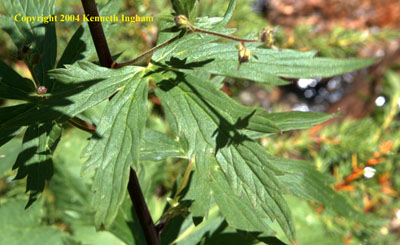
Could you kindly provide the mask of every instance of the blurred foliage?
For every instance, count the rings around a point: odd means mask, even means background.
[[[345,195],[354,208],[365,213],[372,213],[384,219],[383,223],[377,229],[360,225],[356,220],[350,222],[334,215],[323,207],[310,202],[307,206],[311,209],[305,208],[295,213],[297,222],[306,222],[298,228],[299,234],[305,235],[304,239],[315,236],[330,234],[334,240],[348,241],[357,244],[394,244],[399,238],[400,176],[399,154],[400,144],[400,124],[399,119],[400,103],[400,76],[390,70],[386,72],[384,87],[385,105],[376,109],[372,117],[361,119],[356,121],[347,119],[341,122],[335,122],[325,125],[319,125],[309,130],[291,134],[261,139],[262,143],[275,154],[284,157],[293,157],[308,161],[317,167],[320,171],[330,174],[334,179],[333,188]],[[300,237],[299,244],[318,244],[318,240],[304,240]],[[310,229],[315,222],[320,222],[325,225],[317,227],[321,233],[316,233],[316,229]],[[297,203],[302,201],[296,200]]]
[[[371,117],[355,121],[345,120],[321,126],[317,126],[310,130],[261,138],[260,142],[274,155],[305,160],[322,172],[332,176],[332,187],[343,194],[355,209],[365,213],[372,213],[384,220],[376,227],[361,226],[356,220],[343,219],[322,206],[293,197],[287,198],[296,222],[299,244],[339,244],[345,242],[352,244],[395,244],[400,238],[400,172],[399,157],[400,141],[399,104],[400,94],[398,70],[388,70],[386,74],[382,93],[387,102],[381,107],[377,107]],[[27,215],[22,216],[12,213],[26,204],[25,183],[12,181],[16,171],[9,171],[18,155],[22,138],[14,138],[0,149],[0,217],[0,238],[11,220],[20,230],[14,230],[16,238],[23,232],[24,226],[32,223],[39,228],[33,232],[38,236],[47,236],[51,244],[141,244],[140,236],[133,238],[122,231],[138,227],[137,223],[126,224],[123,218],[134,216],[128,203],[124,204],[111,231],[96,232],[92,222],[94,214],[90,207],[92,176],[80,177],[80,168],[83,161],[78,154],[87,142],[88,134],[69,127],[64,133],[54,157],[54,175],[40,202],[35,203]],[[375,45],[400,36],[399,32],[390,30],[362,31],[347,30],[338,26],[329,33],[315,33],[312,26],[299,26],[290,32],[281,27],[277,34],[278,47],[302,50],[319,50],[322,57],[356,57],[361,46]],[[185,171],[186,160],[149,162],[138,173],[146,199],[154,219],[158,221],[168,204],[165,197],[173,196],[175,180],[179,182]],[[280,244],[266,235],[261,239],[255,235],[238,233],[217,215],[219,211],[214,204],[206,221],[208,230],[201,226],[195,226],[191,216],[177,222],[184,223],[180,238],[170,240],[182,244],[213,244],[230,239],[230,244],[256,244],[259,240],[272,244]],[[122,53],[118,61],[127,60],[152,47],[157,39],[157,18],[154,23],[119,24],[113,28],[109,40],[113,54]],[[229,27],[238,28],[238,36],[252,35],[268,24],[263,17],[252,10],[252,0],[241,0]],[[164,0],[141,0],[137,1],[124,1],[123,13],[129,15],[156,15],[169,8]],[[164,123],[156,97],[149,107],[148,127],[164,133],[171,132]],[[72,22],[57,22],[58,57],[79,24]],[[198,10],[199,15],[222,16],[226,7],[226,1],[202,0]],[[5,32],[0,32],[0,56],[11,63],[16,60],[16,52]],[[80,0],[65,1],[56,0],[56,13],[81,13]],[[285,242],[284,232],[278,232],[278,238]],[[18,72],[26,75],[30,73],[22,68]],[[7,241],[7,244],[22,244],[16,241]],[[21,238],[25,243],[35,245],[34,241],[26,241]],[[104,6],[106,0],[97,3]],[[10,100],[7,105],[16,104]],[[272,228],[279,229],[276,223]]]

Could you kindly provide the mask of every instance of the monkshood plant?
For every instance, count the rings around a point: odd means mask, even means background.
[[[97,229],[110,231],[126,243],[153,244],[170,243],[195,244],[201,241],[212,242],[214,232],[227,226],[237,234],[245,234],[249,242],[280,243],[274,230],[281,229],[290,243],[296,243],[296,231],[290,208],[284,196],[291,195],[318,203],[341,217],[366,222],[370,221],[349,206],[345,198],[332,191],[330,178],[316,170],[306,162],[274,157],[258,143],[259,138],[292,130],[309,128],[333,117],[327,114],[300,112],[267,113],[261,108],[243,106],[220,90],[225,77],[250,80],[254,82],[278,86],[287,84],[286,78],[328,77],[356,70],[371,64],[374,59],[337,59],[316,57],[316,51],[280,50],[273,46],[274,31],[267,27],[259,33],[243,38],[233,36],[234,29],[226,28],[234,12],[237,0],[231,0],[223,17],[196,16],[196,8],[199,2],[195,0],[172,0],[173,11],[169,14],[159,14],[155,19],[160,27],[157,46],[130,61],[119,63],[115,61],[105,40],[113,25],[107,22],[95,22],[83,23],[71,38],[60,59],[56,61],[57,39],[54,22],[31,25],[25,22],[15,22],[13,16],[46,16],[54,13],[55,5],[52,0],[2,0],[7,15],[0,16],[1,26],[10,36],[18,50],[18,55],[29,69],[33,79],[24,78],[5,63],[0,60],[0,99],[19,101],[13,105],[0,108],[0,144],[4,145],[15,137],[23,135],[22,146],[13,168],[18,170],[15,179],[26,179],[26,188],[29,198],[26,208],[36,201],[52,178],[54,169],[52,157],[67,123],[90,133],[91,137],[81,156],[85,159],[81,169],[82,174],[93,174],[92,195],[93,224]],[[159,161],[168,158],[187,159],[186,173],[177,180],[169,196],[160,219],[154,223],[140,187],[150,180],[143,179],[140,184],[136,172],[142,168],[145,161]],[[154,93],[160,100],[165,120],[170,130],[169,136],[146,127],[149,93]],[[118,14],[120,0],[111,0],[100,11],[100,17]],[[99,16],[95,0],[82,0],[84,12],[89,16]],[[100,62],[94,63],[87,60],[96,53]],[[133,215],[119,215],[132,207]],[[93,110],[102,114],[100,118],[93,117]],[[107,100],[105,108],[96,105]]]

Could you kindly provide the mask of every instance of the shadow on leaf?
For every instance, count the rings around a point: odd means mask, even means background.
[[[164,73],[170,72],[174,73],[174,77],[162,80],[157,83],[157,87],[166,92],[167,92],[179,85],[184,91],[189,90],[188,96],[195,95],[194,101],[197,98],[218,118],[219,124],[218,126],[211,136],[216,138],[215,154],[221,149],[232,144],[239,144],[246,140],[252,140],[248,137],[238,131],[245,128],[248,126],[250,118],[255,114],[255,110],[245,117],[243,118],[238,118],[234,124],[231,123],[224,118],[209,102],[204,99],[202,95],[192,84],[187,81],[185,73],[184,73],[176,69],[191,69],[191,67],[199,67],[212,61],[211,59],[199,62],[191,63],[186,63],[186,59],[181,60],[177,58],[172,57],[171,60],[166,62],[169,66],[152,61],[154,65],[161,66],[153,71],[146,74],[148,76],[155,73],[166,74]]]

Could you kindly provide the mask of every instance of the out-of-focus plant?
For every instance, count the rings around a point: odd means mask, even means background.
[[[399,205],[400,175],[399,158],[400,138],[400,124],[398,120],[400,108],[400,77],[393,71],[388,70],[386,74],[382,95],[387,102],[375,110],[372,118],[367,118],[355,121],[347,120],[323,126],[315,126],[313,129],[289,136],[277,136],[273,138],[262,138],[262,144],[275,154],[284,157],[290,156],[313,162],[317,169],[332,176],[332,186],[339,192],[345,194],[347,201],[360,212],[369,213],[374,213],[383,219],[381,224],[374,228],[360,224],[355,219],[353,222],[345,221],[333,214],[322,205],[311,202],[302,204],[302,208],[298,208],[301,215],[295,217],[301,224],[301,234],[305,234],[303,242],[317,242],[314,238],[324,242],[324,235],[329,234],[334,239],[332,243],[343,241],[358,243],[366,242],[370,244],[392,244],[399,239],[398,231],[400,219]],[[319,233],[311,227],[318,227]]]

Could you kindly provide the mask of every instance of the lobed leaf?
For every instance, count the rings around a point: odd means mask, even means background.
[[[280,132],[280,128],[270,120],[261,114],[257,108],[252,108],[241,105],[221,91],[216,89],[214,85],[205,81],[194,83],[189,85],[190,89],[193,89],[200,99],[206,106],[217,114],[222,122],[229,128],[228,124],[235,128],[236,130],[240,130],[244,129],[257,132],[268,133],[275,133]],[[164,90],[168,90],[172,88],[185,78],[190,73],[170,72],[168,73],[157,74],[152,74],[152,77],[161,82],[157,85]],[[163,70],[160,68],[155,70],[155,72]],[[194,77],[191,73],[190,76]],[[222,108],[221,105],[225,105]]]
[[[132,79],[143,68],[129,66],[117,70],[104,68],[88,62],[79,62],[76,64],[67,66],[67,69],[56,69],[50,72],[51,76],[58,80],[58,82],[65,84],[63,90],[49,95],[46,99],[41,101],[37,106],[33,106],[24,112],[5,122],[0,123],[0,129],[5,129],[17,126],[26,126],[55,120],[59,122],[63,122],[94,106],[107,99]]]
[[[129,170],[131,166],[136,168],[139,160],[140,145],[143,135],[146,121],[147,109],[147,80],[142,78],[142,73],[136,72],[134,75],[129,77],[129,81],[107,105],[104,111],[99,125],[95,133],[86,149],[84,156],[88,158],[82,167],[82,174],[96,168],[96,172],[92,188],[94,195],[92,206],[96,210],[95,219],[96,228],[103,224],[108,228],[117,215],[119,207],[124,199],[129,178]]]
[[[213,192],[217,192],[220,196],[215,198],[218,205],[222,210],[233,205],[243,213],[243,217],[252,217],[258,221],[257,225],[250,222],[242,223],[243,219],[236,219],[227,213],[228,223],[234,227],[239,227],[246,230],[268,230],[265,224],[267,218],[276,219],[290,240],[295,240],[295,231],[290,211],[281,193],[284,188],[275,176],[281,173],[269,161],[269,156],[265,149],[238,131],[238,126],[233,124],[234,120],[227,119],[219,113],[225,104],[216,109],[202,97],[204,92],[201,87],[208,83],[200,80],[189,74],[182,75],[178,74],[174,80],[157,81],[158,88],[156,92],[162,103],[169,121],[174,122],[172,127],[176,135],[183,135],[189,143],[188,155],[196,161],[196,166],[204,180]],[[221,192],[221,184],[224,188],[229,186],[229,191]],[[215,166],[209,161],[215,156]],[[169,82],[171,86],[164,84]]]
[[[369,65],[373,63],[375,59],[344,59],[322,58],[315,58],[315,51],[302,52],[291,50],[277,50],[258,48],[256,43],[246,45],[251,51],[254,56],[249,62],[241,64],[240,70],[238,66],[238,50],[235,42],[213,43],[197,43],[193,41],[188,41],[187,45],[178,47],[168,55],[164,56],[162,63],[183,70],[189,70],[195,68],[200,71],[206,71],[213,74],[246,79],[269,84],[278,85],[288,84],[279,77],[294,78],[328,77],[352,71]]]

